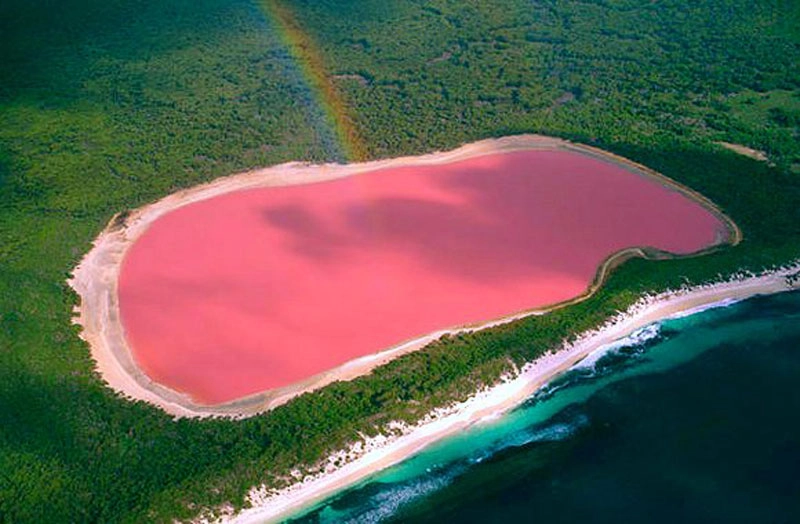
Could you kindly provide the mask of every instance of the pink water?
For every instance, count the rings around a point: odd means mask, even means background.
[[[690,253],[712,244],[724,228],[717,218],[696,203],[654,181],[599,160],[571,152],[529,151],[485,156],[443,166],[388,169],[323,183],[235,192],[183,207],[157,220],[128,251],[120,274],[119,301],[125,332],[139,366],[155,381],[190,395],[199,403],[216,404],[299,381],[354,359],[443,328],[494,318],[572,298],[586,289],[601,262],[612,253],[631,246],[651,246],[677,253]]]

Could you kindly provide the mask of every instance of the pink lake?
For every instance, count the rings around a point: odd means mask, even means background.
[[[444,165],[385,169],[329,182],[249,190],[227,194],[182,207],[156,220],[128,251],[119,278],[119,305],[126,337],[137,363],[149,377],[204,404],[219,404],[266,390],[286,386],[353,360],[443,328],[499,318],[516,312],[567,300],[586,290],[604,258],[627,247],[650,246],[678,254],[691,253],[713,244],[725,235],[725,227],[710,211],[678,192],[614,164],[574,152],[533,150],[489,155]]]

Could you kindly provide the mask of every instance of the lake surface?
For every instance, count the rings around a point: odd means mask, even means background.
[[[759,298],[665,322],[645,330],[627,344],[590,359],[531,398],[525,405],[497,420],[447,440],[345,492],[299,518],[298,522],[624,522],[758,522],[781,523],[800,522],[800,292]]]
[[[725,237],[724,225],[699,203],[651,178],[637,174],[614,162],[571,151],[529,150],[489,154],[445,164],[387,168],[327,182],[232,192],[182,207],[157,219],[127,251],[119,278],[119,306],[126,337],[137,363],[150,378],[207,405],[221,403],[266,390],[287,386],[348,362],[438,330],[493,319],[572,298],[587,289],[603,259],[627,247],[651,246],[675,253],[695,252]]]

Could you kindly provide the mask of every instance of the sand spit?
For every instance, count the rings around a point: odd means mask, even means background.
[[[594,282],[584,294],[567,302],[542,309],[525,311],[483,323],[442,330],[395,346],[375,354],[353,360],[341,366],[287,387],[265,392],[224,404],[209,406],[197,404],[189,397],[153,381],[139,368],[128,346],[120,319],[117,286],[123,258],[127,250],[159,217],[183,206],[231,192],[257,188],[315,183],[351,176],[386,168],[439,165],[490,154],[526,150],[552,150],[571,151],[620,165],[632,172],[652,178],[700,203],[716,215],[727,228],[729,234],[706,252],[724,243],[737,244],[742,238],[737,226],[705,197],[645,167],[598,149],[553,138],[534,135],[521,135],[477,142],[448,152],[346,165],[335,164],[317,165],[290,163],[221,178],[209,183],[174,193],[154,203],[135,210],[117,215],[95,241],[92,249],[75,269],[69,283],[82,298],[74,321],[83,327],[81,337],[88,342],[99,372],[110,386],[128,398],[150,402],[175,416],[213,416],[246,417],[271,409],[302,393],[319,388],[338,380],[350,380],[404,354],[417,350],[446,333],[483,329],[529,315],[538,314],[582,300],[591,295],[604,280],[610,269],[631,256],[664,257],[669,255],[639,248],[631,248],[612,255],[600,267]]]
[[[235,514],[230,507],[218,509],[217,517],[201,516],[195,522],[240,524],[277,521],[310,506],[352,485],[374,473],[408,458],[434,442],[471,426],[497,417],[520,404],[542,386],[592,353],[649,325],[671,317],[681,316],[717,305],[722,306],[756,296],[800,289],[800,260],[791,265],[757,275],[750,273],[736,275],[727,280],[705,285],[685,288],[645,297],[600,328],[583,334],[575,341],[527,365],[515,377],[505,377],[500,384],[477,393],[468,400],[445,409],[436,410],[416,425],[410,427],[398,423],[389,428],[390,435],[381,435],[355,443],[347,450],[340,451],[309,471],[295,471],[298,482],[280,491],[271,491],[263,487],[252,488],[247,499],[251,507]]]

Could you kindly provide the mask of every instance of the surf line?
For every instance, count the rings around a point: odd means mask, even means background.
[[[367,149],[356,129],[345,102],[326,69],[321,52],[312,38],[300,25],[289,8],[278,0],[262,0],[260,3],[266,16],[276,24],[280,38],[299,67],[302,74],[332,127],[338,141],[342,147],[347,160],[351,162],[367,160]]]

